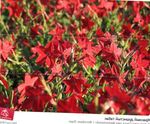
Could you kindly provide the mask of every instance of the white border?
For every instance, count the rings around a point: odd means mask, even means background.
[[[4,124],[2,123],[5,122],[5,124],[14,124],[16,121],[17,123],[18,124],[150,124],[150,116],[128,115],[119,115],[97,114],[82,114],[68,113],[64,113],[40,112],[15,112],[14,119],[13,121],[0,120],[0,124]],[[7,122],[9,123],[6,123]]]

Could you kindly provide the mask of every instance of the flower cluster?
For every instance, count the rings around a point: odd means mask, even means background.
[[[22,0],[2,0],[1,6],[0,31],[0,106],[2,107],[13,108],[14,110],[31,111],[63,112],[80,113],[120,114],[125,114],[148,115],[150,114],[150,3],[145,2],[94,0]]]

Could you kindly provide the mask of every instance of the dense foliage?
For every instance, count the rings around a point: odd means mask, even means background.
[[[138,2],[95,0],[2,0],[1,4],[0,31],[0,107],[4,107],[13,108],[14,110],[33,111],[67,112],[80,113],[124,114],[133,114],[146,115],[150,114],[150,3],[146,2]]]

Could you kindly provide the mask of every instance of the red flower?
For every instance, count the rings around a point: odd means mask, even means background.
[[[64,100],[59,100],[57,104],[57,112],[64,112],[77,113],[81,113],[82,111],[82,110],[79,105],[78,102],[78,100],[73,96],[70,97]]]
[[[122,31],[121,34],[123,38],[127,39],[135,32],[134,29],[133,30],[130,23],[126,24],[125,23],[122,27]]]
[[[51,96],[45,92],[45,88],[42,83],[37,74],[36,76],[27,74],[25,76],[24,83],[20,84],[18,87],[18,91],[20,94],[18,101],[21,110],[28,110],[39,111],[43,111],[47,104],[50,104],[51,100]]]
[[[101,0],[99,7],[100,8],[105,8],[107,12],[108,10],[111,11],[112,10],[114,2],[109,2],[106,0]]]
[[[10,16],[19,17],[23,11],[23,7],[17,3],[21,1],[18,1],[14,2],[14,0],[7,0],[8,5],[9,3],[8,7],[5,8],[7,8],[9,12],[9,16],[12,17]]]
[[[36,87],[37,88],[33,87],[35,88],[31,87],[29,87],[26,89],[27,91],[25,94],[26,99],[19,104],[21,105],[20,108],[22,110],[26,110],[30,111],[28,110],[36,111],[40,111],[40,112],[44,110],[46,106],[46,105],[50,104],[51,100],[51,97],[47,94],[45,93],[43,89]]]
[[[11,55],[11,54],[13,51],[13,46],[9,41],[5,40],[1,41],[0,39],[0,59],[2,56],[2,58],[5,62],[7,60],[9,55]]]
[[[112,42],[110,46],[111,47],[106,48],[108,47],[105,48],[105,46],[102,51],[102,55],[103,59],[107,60],[111,62],[118,61],[121,55],[121,49],[116,46],[118,45]]]
[[[33,87],[38,78],[36,75],[36,77],[32,77],[27,73],[26,72],[25,79],[24,78],[25,82],[19,85],[18,88],[19,93],[24,92],[24,91],[26,88],[27,87]]]
[[[46,64],[48,66],[52,65],[50,63],[50,61],[47,57],[45,48],[39,43],[38,44],[36,47],[34,47],[31,49],[33,53],[33,56],[31,58],[35,56],[37,53],[38,55],[38,56],[36,60],[36,63],[41,65]],[[45,64],[45,62],[46,62],[46,63]]]
[[[109,94],[109,97],[115,101],[125,104],[125,103],[130,101],[131,99],[131,97],[127,94],[128,93],[123,90],[121,90],[121,88],[118,83],[114,83],[112,87],[108,86],[105,88],[107,93]]]
[[[150,100],[147,98],[139,97],[135,97],[134,99],[136,107],[135,112],[136,114],[145,115],[149,115],[150,113],[150,107],[149,109],[150,105]]]
[[[142,54],[138,54],[138,53],[137,51],[135,55],[134,53],[134,57],[133,55],[132,60],[130,64],[132,67],[132,68],[136,70],[136,69],[141,68],[147,68],[149,65],[149,61],[143,58],[146,57]]]
[[[96,62],[96,56],[101,50],[101,46],[100,45],[96,45],[94,46],[93,42],[88,40],[89,39],[83,38],[78,38],[78,44],[82,50],[82,57],[80,58],[83,58],[81,61],[86,68],[89,66],[91,67],[95,67],[94,66]]]
[[[124,108],[124,106],[118,102],[110,101],[108,101],[107,104],[109,104],[110,107],[107,109],[106,113],[106,115],[109,109],[109,113],[107,114],[120,114],[120,110]]]
[[[129,71],[122,73],[120,71],[118,65],[114,64],[110,67],[112,68],[106,68],[106,66],[105,65],[101,65],[100,69],[99,69],[101,72],[102,80],[101,78],[100,83],[104,83],[102,82],[107,81],[109,83],[112,81],[116,81],[121,84],[124,84],[125,82],[125,77],[127,76],[128,72]]]
[[[110,45],[111,43],[115,41],[115,39],[116,39],[114,35],[112,35],[108,32],[104,33],[100,30],[97,30],[97,34],[100,45],[101,43],[103,47],[106,46]]]
[[[57,3],[58,3],[56,7],[58,11],[59,10],[62,10],[63,9],[69,13],[70,14],[72,14],[76,12],[80,9],[80,0],[75,0],[77,1],[71,0],[58,0]]]
[[[141,13],[137,13],[135,19],[134,17],[134,22],[140,24],[142,27],[144,24],[144,20],[140,14]]]
[[[134,1],[131,2],[130,0],[129,5],[130,3],[133,7],[133,10],[135,14],[138,13],[139,14],[141,9],[143,9],[145,7],[149,9],[150,9],[150,7],[146,2],[140,1],[136,1],[132,2]]]
[[[96,113],[96,109],[97,109],[93,100],[91,103],[87,105],[87,110],[91,113]]]
[[[1,75],[5,75],[7,72],[6,68],[3,66],[3,63],[0,63],[0,73]]]
[[[34,39],[36,35],[41,35],[44,29],[42,25],[36,25],[33,27],[31,27],[31,34]]]
[[[25,94],[28,87],[32,87],[36,84],[35,83],[38,79],[37,75],[36,77],[30,77],[32,76],[27,73],[25,76],[24,83],[20,84],[18,87],[18,91],[21,95],[19,99],[19,103],[22,103],[20,102],[24,101],[25,97]]]
[[[64,81],[65,86],[66,84],[66,89],[65,93],[82,94],[84,92],[86,92],[87,87],[90,87],[88,86],[90,85],[86,84],[86,80],[82,75],[82,73],[79,73],[73,76],[69,79]]]
[[[147,55],[148,53],[148,49],[147,51],[148,45],[148,40],[144,39],[140,39],[138,42],[138,46],[139,46],[140,53]]]
[[[59,69],[56,67],[55,68],[57,68],[58,70],[54,70],[54,69],[54,65],[58,64],[57,66],[60,64],[61,65],[63,64],[61,63],[66,63],[67,59],[70,55],[72,45],[69,42],[65,41],[58,41],[60,40],[56,38],[58,37],[53,36],[55,37],[45,45],[47,46],[43,47],[40,43],[35,47],[34,47],[31,49],[33,53],[34,53],[32,57],[34,57],[37,53],[38,55],[38,56],[36,60],[37,65],[38,64],[47,66],[49,68],[53,68],[52,70],[56,72],[60,69],[61,69],[59,65]]]
[[[82,28],[85,29],[89,30],[94,26],[94,22],[88,18],[87,18],[83,16],[81,17],[82,19],[81,18],[82,24]]]
[[[143,68],[137,68],[135,71],[134,77],[133,78],[133,82],[136,87],[139,87],[137,89],[142,87],[143,85],[146,81],[147,73],[145,69]]]

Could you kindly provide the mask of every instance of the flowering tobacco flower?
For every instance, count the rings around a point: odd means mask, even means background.
[[[14,0],[3,0],[1,5],[0,33],[0,107],[14,108],[14,110],[33,111],[64,112],[87,113],[110,114],[127,114],[150,115],[150,65],[150,48],[149,35],[150,29],[149,25],[150,21],[150,5],[148,2],[126,1],[89,0],[59,0],[55,1],[51,0],[18,0],[14,2]]]
[[[57,106],[57,111],[60,112],[66,112],[77,113],[81,113],[82,111],[82,110],[77,102],[76,98],[73,96],[70,97],[64,100],[59,100]]]
[[[9,4],[8,7],[5,8],[8,9],[9,13],[10,18],[12,16],[18,18],[21,14],[23,12],[23,8],[17,3],[19,2],[15,2],[12,0],[7,0],[5,1]]]
[[[11,44],[12,43],[6,40],[2,41],[4,40],[0,40],[0,58],[2,58],[5,62],[8,58],[8,56],[12,54],[13,50],[13,45]]]

